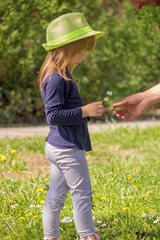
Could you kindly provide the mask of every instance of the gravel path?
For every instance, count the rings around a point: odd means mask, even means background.
[[[30,126],[28,127],[5,127],[0,128],[0,138],[4,138],[6,137],[13,138],[17,137],[36,136],[34,135],[41,136],[47,136],[49,131],[49,127],[47,126]],[[152,120],[148,121],[136,121],[128,122],[110,123],[91,123],[87,126],[89,126],[89,131],[90,133],[103,132],[107,130],[108,129],[114,129],[120,127],[129,127],[133,128],[134,127],[145,128],[149,126],[154,126],[159,125],[160,127],[160,120],[154,121],[150,121]]]

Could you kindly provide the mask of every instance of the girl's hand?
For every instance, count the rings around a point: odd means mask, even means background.
[[[104,107],[102,103],[102,101],[98,102],[96,102],[89,104],[86,105],[81,108],[82,110],[82,115],[83,119],[85,117],[95,117],[102,116],[107,109],[105,108]]]

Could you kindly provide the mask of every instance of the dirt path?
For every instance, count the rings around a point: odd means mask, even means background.
[[[47,136],[49,131],[49,127],[47,126],[31,126],[29,127],[12,127],[0,128],[0,138],[4,138],[6,137],[13,138],[17,137],[36,136],[34,135],[41,136]],[[151,121],[134,121],[130,122],[108,123],[103,123],[97,124],[92,123],[88,125],[89,127],[89,131],[90,133],[103,132],[108,130],[109,129],[114,129],[120,127],[134,127],[145,128],[149,126],[159,125],[160,127],[160,121],[153,121],[149,120]]]
[[[21,172],[3,171],[3,176],[7,178],[11,177],[15,179],[25,179],[37,177],[37,176],[46,173],[50,174],[49,173],[49,163],[45,155],[44,154],[32,153],[27,153],[25,158],[24,159],[26,163],[27,167],[27,171],[25,172]],[[48,126],[37,126],[35,127],[26,127],[4,128],[0,128],[0,136],[2,142],[3,140],[2,138],[8,137],[11,138],[19,137],[36,136],[34,135],[43,136],[47,136],[49,130]],[[160,125],[160,121],[147,121],[139,122],[141,121],[138,121],[134,122],[127,122],[129,123],[124,122],[118,123],[89,124],[89,129],[90,133],[103,132],[108,130],[106,129],[114,129],[120,127],[135,127],[144,128],[149,126]],[[105,158],[98,158],[98,159],[91,156],[87,156],[87,160],[90,162],[97,161],[103,161],[108,160]],[[113,149],[109,149],[112,151],[119,151],[119,147],[117,147]],[[128,155],[128,151],[123,153]]]

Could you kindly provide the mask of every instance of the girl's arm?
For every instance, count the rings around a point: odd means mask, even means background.
[[[93,117],[100,116],[107,110],[103,107],[102,102],[98,102],[92,103],[84,106],[74,107],[77,105],[73,102],[71,102],[70,106],[71,107],[66,109],[65,106],[66,99],[69,99],[70,94],[70,83],[65,82],[65,81],[62,77],[58,75],[54,75],[54,77],[48,82],[47,83],[45,87],[45,100],[44,100],[46,116],[48,124],[67,125],[76,125],[81,124],[82,120],[82,118],[87,117]],[[79,95],[79,100],[77,96],[77,101],[80,101],[80,103],[82,103]],[[79,94],[78,89],[76,90],[78,91],[73,94]]]

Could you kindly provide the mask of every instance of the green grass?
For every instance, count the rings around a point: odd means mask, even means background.
[[[122,239],[126,240],[141,239],[160,239],[160,219],[158,223],[158,217],[160,217],[160,169],[159,165],[160,153],[160,127],[151,127],[143,130],[138,128],[131,129],[129,128],[120,128],[99,134],[92,134],[91,136],[93,151],[86,154],[89,161],[89,168],[93,191],[93,212],[95,227],[99,230],[102,240],[113,239]],[[3,139],[0,144],[0,159],[1,177],[0,200],[1,204],[0,213],[0,240],[39,240],[43,238],[43,233],[41,217],[43,202],[47,193],[47,187],[49,180],[48,173],[27,179],[20,178],[16,179],[11,176],[7,178],[5,175],[5,171],[26,173],[28,170],[25,161],[27,154],[35,154],[44,153],[44,137],[33,137],[35,138],[15,139]],[[74,223],[60,223],[61,240],[74,240],[77,236]],[[61,219],[67,216],[73,218],[71,198],[69,193],[64,208],[61,214]],[[16,149],[16,153],[11,153],[11,149]]]

